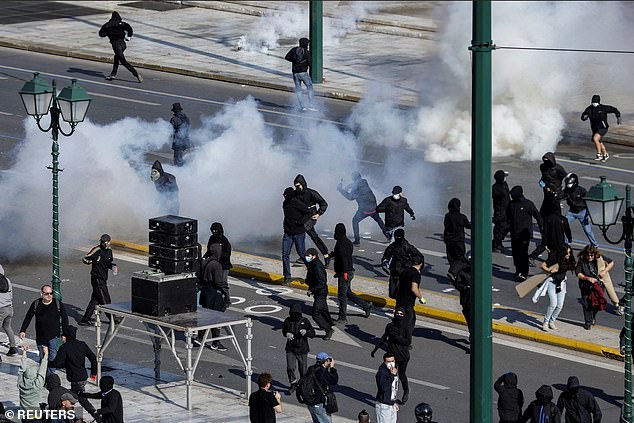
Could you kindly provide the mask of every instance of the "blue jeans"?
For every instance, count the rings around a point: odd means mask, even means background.
[[[319,403],[321,404],[307,406],[311,416],[313,423],[332,423],[332,419],[331,415],[326,412],[325,408],[323,403]]]
[[[40,363],[44,356],[43,350],[43,346],[47,346],[49,350],[48,355],[48,361],[53,361],[55,358],[58,350],[61,344],[61,338],[57,337],[52,339],[46,343],[40,343],[40,341],[36,341],[37,346],[39,353],[39,361]],[[47,371],[48,375],[54,373],[54,369],[48,367]]]
[[[566,293],[566,284],[564,280],[561,284],[561,288],[560,292],[556,292],[556,286],[549,278],[548,282],[547,293],[550,301],[545,313],[544,322],[549,323],[554,322],[557,318],[563,307]]]
[[[300,234],[296,235],[292,235],[285,233],[283,234],[282,248],[283,274],[286,279],[291,277],[290,263],[289,254],[290,256],[290,251],[294,243],[297,253],[303,261],[305,256],[305,233]]]
[[[302,96],[301,83],[303,82],[307,89],[308,97],[308,107],[311,107],[313,104],[314,93],[313,92],[313,86],[311,78],[308,72],[303,72],[299,73],[293,73],[293,79],[295,87],[295,92],[297,96],[300,107],[305,107],[303,101]]]
[[[397,411],[395,406],[381,403],[377,401],[375,405],[375,410],[377,418],[377,423],[397,423]]]
[[[590,243],[594,246],[598,246],[597,241],[593,233],[589,215],[587,208],[577,213],[574,213],[568,210],[566,217],[570,226],[574,220],[579,220],[582,226],[583,230],[587,237]],[[568,240],[569,245],[572,240]]]

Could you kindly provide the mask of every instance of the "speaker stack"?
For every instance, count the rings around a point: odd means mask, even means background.
[[[173,215],[167,215],[149,219],[149,254],[148,264],[152,269],[157,269],[168,275],[182,273],[194,272],[198,271],[199,265],[198,257],[199,251],[197,229],[197,220]]]

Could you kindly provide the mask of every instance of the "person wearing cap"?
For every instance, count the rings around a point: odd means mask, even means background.
[[[579,378],[575,376],[570,376],[567,381],[567,386],[565,391],[560,394],[557,405],[563,415],[565,411],[565,423],[600,423],[602,419],[602,412],[594,396],[589,392],[580,388]]]
[[[110,246],[111,238],[108,234],[103,234],[100,238],[100,244],[94,247],[83,257],[82,261],[84,264],[91,265],[91,279],[92,293],[90,301],[82,318],[79,324],[83,326],[88,326],[93,325],[92,317],[93,317],[96,305],[110,304],[111,302],[107,284],[108,276],[108,271],[112,270],[114,275],[117,275],[118,271],[117,265],[113,262],[113,254]]]
[[[311,67],[311,53],[309,50],[310,39],[306,38],[299,38],[299,46],[294,47],[287,52],[285,59],[292,63],[292,72],[295,90],[299,106],[302,112],[307,110],[314,111],[318,111],[314,104],[314,96],[312,79],[308,72],[309,67]],[[308,98],[308,104],[304,104],[301,86],[302,82],[306,86]]]
[[[385,225],[379,214],[375,210],[377,205],[376,198],[369,185],[366,179],[362,178],[360,173],[356,171],[352,173],[352,183],[344,188],[342,181],[336,188],[347,200],[357,202],[358,208],[352,219],[352,225],[354,237],[354,246],[360,246],[360,236],[359,223],[363,220],[369,217],[376,222],[383,233],[385,232]]]
[[[172,148],[174,152],[174,165],[181,167],[184,163],[183,156],[186,150],[190,148],[189,135],[190,120],[184,112],[180,103],[173,103],[172,109],[173,115],[169,121],[173,128],[172,141]]]
[[[375,408],[378,423],[397,423],[397,415],[399,408],[397,401],[399,385],[399,370],[396,364],[394,354],[390,352],[386,352],[383,356],[383,362],[378,369],[375,378],[377,389]]]
[[[309,369],[308,374],[312,373],[324,393],[331,391],[333,386],[338,384],[339,378],[337,370],[335,367],[335,362],[331,354],[325,352],[321,352],[316,355],[316,363]],[[325,397],[320,395],[312,404],[306,404],[311,416],[313,423],[332,423],[332,415],[327,413],[325,407]]]
[[[419,250],[405,239],[405,233],[403,229],[399,228],[394,231],[394,241],[386,249],[381,259],[382,267],[386,273],[390,275],[388,286],[388,294],[390,298],[396,298],[396,295],[400,274],[410,266],[410,262],[412,258],[418,256],[423,257]]]
[[[596,94],[592,96],[591,103],[584,111],[581,116],[581,120],[584,121],[590,119],[592,134],[592,139],[595,145],[597,151],[595,160],[604,162],[609,159],[609,155],[601,138],[606,135],[609,127],[608,122],[608,114],[611,113],[615,114],[618,126],[622,123],[621,114],[619,110],[616,107],[608,105],[600,104],[600,96]]]
[[[307,268],[307,273],[305,278],[305,282],[308,286],[308,296],[312,295],[314,299],[312,311],[312,317],[319,327],[325,331],[324,340],[329,340],[332,336],[334,332],[333,327],[335,324],[331,317],[328,309],[327,300],[328,291],[327,278],[325,267],[318,257],[318,250],[311,248],[306,251],[305,261]]]
[[[70,393],[65,393],[60,397],[61,405],[59,409],[64,411],[68,413],[69,411],[75,412],[75,404],[77,403],[77,399]],[[85,421],[76,415],[72,419],[67,413],[65,418],[57,419],[52,419],[51,422],[56,423],[80,423]]]
[[[97,421],[101,421],[103,423],[124,423],[123,414],[123,401],[120,392],[114,388],[114,378],[111,376],[103,376],[99,382],[100,391],[95,393],[80,392],[79,396],[91,399],[101,399],[100,407],[96,413],[98,417]]]
[[[165,171],[160,161],[156,160],[151,168],[150,179],[155,183],[155,188],[159,195],[159,199],[158,203],[160,212],[174,215],[178,215],[180,206],[179,201],[179,189],[174,175]]]
[[[387,240],[391,241],[393,233],[396,228],[404,227],[404,212],[407,211],[413,221],[415,219],[415,215],[409,204],[407,199],[402,195],[403,191],[402,187],[397,185],[393,187],[391,196],[386,197],[374,210],[378,213],[385,213],[385,227],[384,234]]]
[[[7,352],[7,356],[13,356],[17,355],[16,341],[14,332],[11,325],[12,319],[14,314],[13,303],[13,291],[11,282],[5,275],[4,268],[0,264],[0,278],[4,278],[6,282],[6,291],[0,289],[0,323],[8,338],[9,344],[9,348]],[[0,357],[0,362],[2,361]]]
[[[493,252],[502,252],[503,247],[502,243],[509,231],[506,215],[506,210],[510,201],[510,191],[506,179],[508,175],[508,172],[501,170],[497,170],[494,175],[495,182],[492,186],[493,214],[492,220],[494,225],[493,230],[493,235],[492,248]]]

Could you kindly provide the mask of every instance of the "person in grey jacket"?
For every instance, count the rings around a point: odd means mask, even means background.
[[[27,368],[27,353],[29,349],[27,345],[22,345],[23,352],[20,367],[18,371],[18,376],[17,383],[19,394],[20,407],[25,410],[40,410],[41,396],[41,391],[45,384],[48,360],[48,346],[42,346],[43,353],[43,357],[38,367],[32,366]]]
[[[6,279],[6,286],[7,290],[3,293],[4,289],[0,289],[0,323],[8,338],[9,342],[9,349],[7,352],[7,356],[13,356],[17,354],[16,341],[14,332],[11,325],[12,319],[14,312],[12,305],[12,284],[5,274],[4,269],[0,264],[0,278]],[[2,361],[0,357],[0,362]]]

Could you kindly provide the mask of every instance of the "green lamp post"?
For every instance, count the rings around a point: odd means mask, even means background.
[[[52,164],[51,168],[53,177],[53,215],[52,219],[53,235],[53,261],[52,286],[55,298],[61,299],[61,281],[59,271],[59,206],[58,199],[59,151],[58,137],[60,133],[65,136],[69,136],[73,134],[77,125],[84,120],[91,100],[83,88],[77,85],[77,81],[73,79],[70,86],[64,88],[58,95],[56,91],[56,84],[54,80],[51,86],[39,77],[39,73],[35,73],[31,81],[26,82],[19,93],[27,113],[35,118],[39,129],[45,132],[51,131],[52,137]],[[48,114],[50,109],[50,123],[46,129],[41,124],[41,119]],[[70,125],[70,131],[67,133],[63,131],[60,125],[60,117]]]
[[[615,241],[608,239],[607,232],[610,226],[616,224],[623,202],[623,197],[608,183],[605,176],[600,176],[600,183],[592,187],[588,192],[585,199],[592,223],[600,228],[604,238],[609,244],[617,244],[624,241],[624,248],[625,258],[624,262],[625,284],[625,354],[624,401],[621,418],[621,422],[633,423],[632,404],[632,334],[631,330],[632,318],[632,307],[631,309],[633,264],[631,252],[632,248],[632,241],[634,236],[631,200],[631,185],[626,185],[626,195],[625,200],[626,206],[624,215],[621,219],[623,227],[622,233],[619,239]]]

